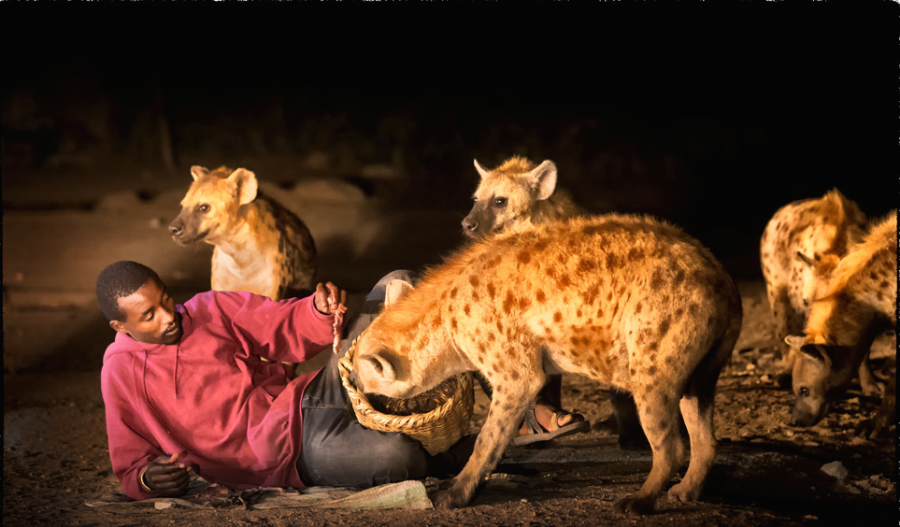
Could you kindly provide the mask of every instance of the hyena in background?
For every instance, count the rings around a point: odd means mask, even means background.
[[[474,165],[480,176],[480,183],[473,196],[474,204],[472,209],[462,221],[463,233],[473,240],[481,240],[488,236],[502,232],[520,232],[553,221],[569,219],[584,214],[565,191],[557,188],[557,166],[550,160],[546,160],[536,167],[529,159],[513,156],[493,170],[486,170],[474,159]],[[618,445],[626,450],[650,449],[640,425],[633,399],[629,394],[611,390],[610,397],[618,425]],[[549,375],[537,399],[546,401],[557,407],[561,407],[561,375]],[[481,382],[486,392],[490,392],[490,387]],[[527,441],[529,436],[522,436],[523,441]]]
[[[200,241],[214,245],[211,274],[211,289],[221,291],[245,291],[260,294],[276,300],[283,299],[290,290],[312,291],[316,264],[316,250],[311,234],[304,223],[296,215],[258,191],[258,184],[254,173],[242,168],[232,171],[224,166],[212,171],[200,166],[193,166],[190,171],[194,180],[181,203],[181,212],[169,226],[173,240],[182,245]]]
[[[809,311],[808,304],[816,293],[816,289],[826,282],[838,259],[845,254],[849,245],[859,239],[867,219],[856,204],[834,189],[820,198],[796,201],[779,209],[768,223],[761,239],[760,250],[762,269],[766,283],[768,299],[775,324],[775,332],[783,362],[778,381],[782,387],[788,388],[795,355],[782,339],[802,331]]]
[[[849,383],[858,371],[864,393],[873,394],[881,390],[865,362],[872,344],[878,334],[895,327],[897,304],[897,219],[895,211],[870,229],[862,242],[852,247],[840,261],[822,295],[813,301],[803,336],[789,336],[784,340],[799,353],[793,369],[793,389],[797,398],[792,413],[791,424],[797,426],[811,426],[818,422],[828,410],[830,398]]]
[[[519,157],[512,157],[493,170],[487,171],[474,159],[474,164],[482,179],[473,197],[475,204],[462,223],[464,233],[471,238],[478,239],[504,231],[518,232],[547,222],[570,218],[583,213],[574,203],[565,191],[556,188],[557,170],[553,161],[546,160],[536,167],[529,160]]]
[[[652,472],[637,494],[617,503],[617,510],[649,512],[666,484],[687,458],[678,428],[679,408],[690,436],[690,464],[684,479],[670,489],[669,494],[684,501],[697,499],[715,456],[716,444],[713,426],[714,398],[717,378],[731,355],[742,324],[741,300],[734,282],[706,248],[677,228],[644,216],[610,215],[555,222],[521,232],[487,238],[459,251],[439,267],[428,271],[418,285],[380,314],[359,338],[354,364],[361,390],[402,398],[414,396],[463,371],[481,370],[495,388],[488,415],[478,436],[473,455],[450,488],[437,492],[434,502],[440,508],[462,507],[471,501],[480,482],[497,466],[525,411],[543,385],[546,370],[575,373],[632,393],[653,452]]]

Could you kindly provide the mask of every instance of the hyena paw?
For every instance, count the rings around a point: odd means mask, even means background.
[[[471,493],[467,493],[458,483],[447,489],[438,491],[432,500],[433,504],[436,509],[452,509],[466,506],[472,499]]]
[[[654,510],[655,499],[646,497],[641,498],[633,497],[627,497],[615,503],[614,508],[615,511],[621,513],[626,513],[634,515],[643,515],[652,513]]]
[[[679,500],[682,502],[687,502],[696,501],[699,497],[700,489],[695,486],[689,486],[684,480],[669,489],[668,494],[670,498]]]

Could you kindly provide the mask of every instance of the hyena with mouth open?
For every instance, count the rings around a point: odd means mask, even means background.
[[[521,232],[552,221],[564,220],[585,214],[575,204],[567,192],[557,187],[557,169],[552,160],[546,160],[537,166],[527,159],[513,156],[491,171],[487,170],[474,159],[474,165],[481,178],[473,197],[474,204],[470,212],[462,221],[463,233],[471,239],[480,240],[488,236],[503,232]],[[640,425],[633,399],[628,393],[611,390],[610,397],[618,428],[618,445],[625,450],[650,449]],[[537,399],[556,408],[552,411],[558,414],[561,407],[561,376],[550,374]],[[559,429],[546,435],[565,433],[565,428],[577,431],[587,429],[587,421],[558,422]],[[525,436],[520,436],[515,440],[523,444],[538,437],[534,432],[535,424],[526,425],[532,432]],[[482,375],[477,375],[486,393],[491,391]],[[586,425],[579,429],[578,424]]]
[[[894,211],[870,229],[862,242],[852,247],[835,268],[824,292],[813,302],[803,336],[789,336],[784,340],[798,352],[793,371],[793,389],[797,398],[792,412],[791,425],[812,426],[824,416],[835,393],[845,388],[858,371],[864,393],[873,394],[883,391],[866,365],[866,358],[875,339],[879,334],[896,326],[897,296],[897,217]]]
[[[211,273],[211,289],[219,291],[247,291],[280,300],[290,292],[310,291],[314,289],[314,277],[316,266],[316,249],[308,228],[296,215],[258,191],[258,184],[254,173],[242,168],[231,170],[223,166],[211,172],[202,166],[193,166],[190,171],[194,180],[181,203],[181,212],[169,226],[173,240],[182,245],[200,241],[214,245]]]
[[[780,208],[767,224],[760,242],[761,265],[766,284],[769,303],[775,326],[775,334],[783,362],[778,377],[779,384],[786,389],[790,384],[790,377],[796,357],[792,350],[783,340],[786,336],[801,333],[809,312],[809,304],[818,289],[826,282],[838,259],[845,254],[849,245],[860,238],[867,219],[857,205],[835,189],[821,197],[797,201]]]
[[[495,388],[488,415],[479,435],[472,456],[451,487],[437,493],[434,504],[443,509],[470,504],[478,486],[497,465],[526,409],[542,387],[547,371],[577,373],[632,393],[653,452],[652,472],[637,494],[617,502],[617,510],[649,512],[661,491],[687,458],[678,427],[679,408],[690,436],[690,462],[685,478],[668,492],[684,502],[698,497],[715,456],[716,444],[713,427],[714,399],[717,378],[730,357],[741,328],[742,314],[740,296],[731,278],[707,249],[678,228],[645,216],[607,215],[551,223],[524,231],[488,238],[459,251],[441,266],[428,271],[417,286],[382,312],[360,337],[354,363],[360,389],[397,398],[416,396],[458,372],[480,370]]]

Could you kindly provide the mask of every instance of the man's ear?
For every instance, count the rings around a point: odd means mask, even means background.
[[[391,280],[386,286],[384,306],[387,307],[397,302],[404,297],[411,291],[414,289],[413,285],[407,281],[399,279]]]
[[[391,360],[390,354],[386,349],[382,349],[374,353],[361,357],[359,367],[363,376],[378,379],[382,382],[387,383],[393,382],[396,378],[396,372]]]
[[[124,333],[127,334],[127,331],[123,322],[122,321],[114,320],[110,320],[109,323],[110,327],[116,331],[120,333]]]
[[[209,173],[209,171],[207,168],[200,166],[196,165],[191,167],[191,174],[194,181],[195,181]]]
[[[555,164],[550,160],[545,160],[527,175],[532,185],[536,190],[536,200],[547,200],[554,192],[557,180],[557,169]]]
[[[257,180],[254,173],[243,168],[237,168],[226,180],[232,184],[237,185],[239,202],[242,206],[251,202],[257,197],[258,185]]]

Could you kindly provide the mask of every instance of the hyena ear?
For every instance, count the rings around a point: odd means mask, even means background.
[[[785,343],[787,343],[791,348],[795,349],[799,349],[803,345],[805,341],[805,336],[789,335],[784,338]]]
[[[205,176],[209,173],[209,170],[202,166],[196,165],[191,167],[191,174],[194,181],[195,181]]]
[[[477,159],[474,159],[474,165],[480,176],[482,180],[486,178],[489,175],[489,171],[485,169],[478,163]]]
[[[258,184],[254,173],[243,168],[237,168],[226,180],[232,184],[237,185],[239,202],[242,205],[248,204],[256,198],[258,190]]]
[[[384,348],[374,353],[362,357],[358,366],[361,371],[359,372],[363,377],[381,379],[381,382],[390,383],[396,379],[396,373],[392,363],[389,358],[389,353]]]
[[[528,174],[528,177],[537,192],[536,200],[546,200],[552,195],[556,187],[557,175],[557,169],[555,164],[550,160],[546,160]]]
[[[831,364],[831,356],[827,347],[820,344],[807,344],[800,347],[800,351],[806,355],[816,360],[826,364]]]
[[[398,279],[390,281],[386,286],[384,305],[387,307],[396,303],[414,289],[413,285],[409,281]]]
[[[802,261],[806,264],[811,267],[815,267],[816,262],[815,262],[814,258],[811,258],[798,251],[797,250],[796,256]]]

